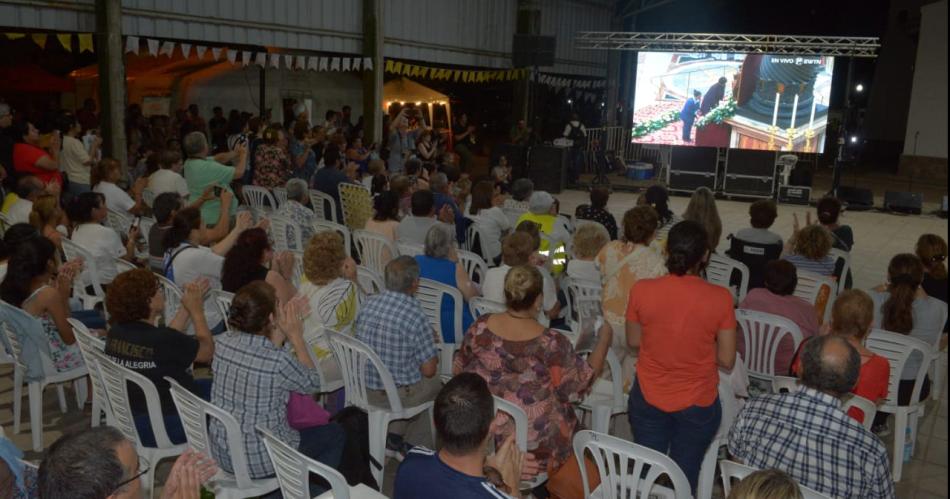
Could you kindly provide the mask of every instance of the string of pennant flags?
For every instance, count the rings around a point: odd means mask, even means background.
[[[528,75],[528,69],[473,70],[437,68],[417,65],[389,59],[385,61],[384,72],[394,74],[398,74],[411,77],[435,80],[449,80],[457,82],[474,83],[483,83],[497,81],[508,81],[522,79]]]
[[[7,32],[2,34],[8,39],[13,40],[24,39],[28,38],[41,48],[48,48],[50,43],[55,39],[66,51],[73,52],[73,45],[72,41],[74,36],[78,39],[78,53],[94,52],[93,33],[77,33],[79,34],[63,33],[52,34],[44,33],[29,33]]]
[[[596,89],[601,89],[606,88],[606,80],[587,80],[559,77],[554,75],[540,74],[538,78],[539,83],[558,88]]]

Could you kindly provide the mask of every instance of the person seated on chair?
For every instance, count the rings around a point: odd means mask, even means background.
[[[451,228],[450,224],[454,222],[454,214],[450,206],[444,204],[436,218],[435,197],[432,191],[426,190],[420,190],[412,193],[411,198],[411,215],[403,218],[396,229],[396,240],[401,243],[418,244],[425,239],[431,227],[442,224]]]
[[[447,165],[443,167],[441,172],[433,174],[430,180],[431,191],[433,192],[435,201],[434,208],[436,212],[440,212],[445,206],[452,210],[453,219],[447,222],[454,224],[457,241],[460,243],[464,241],[467,224],[463,211],[458,205],[463,203],[457,202],[453,195],[453,189],[459,183],[460,173],[458,167],[451,165]]]
[[[733,458],[751,467],[761,469],[775,468],[787,473],[800,484],[832,497],[893,498],[895,494],[887,450],[879,439],[843,411],[840,398],[851,391],[858,379],[861,365],[861,357],[845,338],[837,335],[817,336],[805,343],[801,353],[801,386],[796,392],[764,395],[751,398],[739,413],[729,433],[728,450]]]
[[[935,234],[922,234],[915,245],[915,252],[924,267],[924,276],[921,286],[928,295],[945,303],[948,303],[948,282],[946,262],[948,251],[947,243],[943,238]],[[950,319],[944,326],[943,332],[947,333],[950,325]],[[942,341],[946,339],[945,333]]]
[[[73,498],[78,499],[141,499],[146,495],[142,477],[150,472],[148,467],[157,464],[144,462],[140,459],[134,443],[126,438],[116,428],[109,426],[100,426],[62,435],[50,446],[40,464],[37,476],[39,499]],[[215,461],[201,453],[187,449],[176,459],[163,486],[161,499],[195,498],[199,496],[201,485],[212,478],[218,471]]]
[[[754,471],[734,485],[727,499],[804,499],[799,485],[786,473],[776,469]]]
[[[414,258],[403,255],[389,262],[385,269],[385,291],[371,296],[362,304],[355,322],[355,337],[375,351],[393,379],[400,400],[405,408],[412,407],[432,401],[441,388],[441,380],[436,376],[438,365],[438,352],[431,325],[421,304],[414,296],[419,287],[420,267]],[[390,433],[403,437],[404,441],[419,445],[433,446],[428,416],[425,412],[407,421],[394,421],[389,428]],[[389,407],[387,394],[376,370],[367,367],[365,372],[369,403],[381,407]]]
[[[567,262],[566,275],[572,278],[595,283],[599,285],[601,281],[601,272],[595,259],[602,249],[610,240],[608,232],[602,224],[594,222],[580,222],[573,236],[573,258]]]
[[[210,379],[195,380],[191,372],[194,362],[211,363],[215,344],[204,316],[203,303],[208,284],[204,279],[184,285],[182,301],[175,315],[165,327],[154,326],[163,315],[165,307],[164,291],[155,275],[147,269],[136,269],[120,273],[106,292],[106,307],[109,312],[111,325],[106,340],[105,353],[119,364],[146,377],[154,384],[159,396],[165,429],[171,442],[179,445],[187,440],[165,377],[171,377],[186,389],[206,399],[210,398]],[[153,448],[156,443],[143,393],[137,386],[130,383],[129,400],[142,444]],[[191,336],[184,333],[189,322],[193,323],[195,335]]]
[[[74,197],[67,210],[70,219],[74,226],[70,240],[91,254],[97,268],[100,284],[105,285],[109,284],[118,272],[113,258],[121,258],[135,262],[136,243],[139,233],[139,226],[132,226],[129,230],[125,244],[113,228],[102,225],[103,221],[107,219],[108,214],[105,197],[99,192],[87,192]]]
[[[221,282],[222,290],[232,293],[253,281],[260,280],[267,282],[274,288],[280,303],[287,303],[298,293],[293,283],[295,260],[293,253],[289,251],[275,252],[271,245],[266,231],[258,226],[241,232],[236,242],[225,255],[221,270]]]
[[[503,195],[496,192],[496,188],[491,181],[484,180],[475,184],[471,193],[472,202],[468,211],[470,216],[477,217],[479,232],[479,238],[483,236],[486,240],[480,243],[485,249],[486,255],[480,255],[490,264],[495,264],[501,257],[501,239],[512,230],[511,221],[500,207],[505,199]],[[473,240],[468,242],[474,244]]]
[[[570,240],[570,232],[566,224],[566,219],[558,216],[559,205],[556,199],[545,191],[536,191],[531,196],[529,203],[529,211],[521,215],[517,222],[516,227],[527,221],[532,222],[538,226],[539,231],[545,235],[548,239],[542,239],[538,251],[551,259],[552,270],[555,274],[561,271],[566,260],[566,254],[563,244]],[[556,248],[549,248],[549,239],[559,244]]]
[[[152,212],[156,221],[149,230],[147,237],[149,252],[149,265],[154,272],[162,273],[164,257],[167,249],[164,245],[164,236],[172,226],[172,221],[176,213],[183,208],[183,199],[177,192],[165,192],[155,197],[152,207]],[[221,206],[218,223],[212,228],[206,228],[201,232],[201,245],[211,245],[226,237],[230,229],[230,201],[233,195],[230,191],[221,190],[220,197]],[[188,206],[199,209],[204,202],[215,199],[213,186],[209,186],[200,197]]]
[[[105,198],[106,205],[109,209],[129,217],[143,214],[147,208],[142,198],[142,191],[147,183],[140,179],[131,189],[132,196],[116,184],[121,177],[121,165],[117,160],[110,158],[102,158],[92,169],[91,179],[93,191],[102,194]]]
[[[746,265],[749,269],[749,280],[748,285],[750,290],[763,287],[765,275],[765,266],[768,262],[780,258],[784,245],[782,237],[769,229],[777,217],[777,210],[774,200],[758,200],[751,204],[749,210],[751,227],[741,229],[729,237],[730,241],[730,248],[725,252],[728,256]]]
[[[380,235],[395,245],[397,229],[400,223],[399,208],[399,199],[396,193],[389,191],[384,191],[375,196],[373,201],[374,209],[374,216],[366,222],[364,230]]]
[[[852,228],[847,225],[841,225],[838,223],[842,208],[841,201],[833,197],[825,197],[819,200],[816,207],[818,222],[832,233],[834,240],[833,247],[849,253],[854,245],[854,236]]]
[[[527,416],[527,446],[537,459],[539,469],[548,472],[547,488],[553,497],[579,497],[583,495],[578,462],[572,446],[573,436],[581,427],[576,415],[574,405],[584,399],[593,381],[601,374],[612,339],[612,329],[606,324],[597,333],[596,345],[586,359],[575,352],[570,340],[565,336],[537,322],[536,318],[542,306],[543,279],[537,268],[531,264],[511,268],[507,274],[504,287],[506,312],[482,315],[467,332],[453,363],[453,373],[475,372],[486,380],[493,395],[510,401],[524,410]],[[512,420],[500,414],[495,439],[504,438],[515,431]]]
[[[873,352],[864,345],[866,337],[870,333],[873,317],[873,302],[866,292],[858,290],[847,290],[838,297],[833,306],[830,333],[844,338],[857,350],[861,357],[861,365],[858,379],[851,392],[879,405],[886,399],[888,392],[890,366],[887,359]],[[801,359],[797,354],[793,361],[791,372],[793,376],[801,376]],[[865,416],[860,409],[853,407],[848,411],[849,416],[860,422],[864,421]]]
[[[72,327],[67,320],[70,316],[68,302],[74,281],[81,269],[81,260],[74,260],[59,266],[55,245],[44,237],[38,235],[19,244],[9,258],[7,273],[0,285],[0,298],[11,306],[18,307],[38,320],[49,343],[49,355],[57,371],[68,371],[82,366],[83,362]]]
[[[191,199],[200,198],[208,187],[218,186],[233,193],[229,187],[232,181],[242,179],[247,165],[247,144],[238,144],[232,155],[236,157],[234,167],[224,165],[209,157],[209,147],[206,136],[202,133],[196,131],[188,134],[184,137],[182,145],[187,158],[184,164],[184,176],[188,185]],[[201,206],[201,217],[205,224],[218,223],[222,204],[219,201],[212,199]],[[232,196],[228,213],[235,214],[237,209],[237,200]]]
[[[575,218],[579,220],[591,220],[599,223],[605,227],[609,235],[610,240],[616,240],[618,237],[618,228],[614,216],[605,209],[610,196],[610,191],[608,187],[604,186],[596,186],[591,188],[590,193],[590,205],[579,205],[575,211]]]
[[[10,194],[9,198],[14,200],[4,203],[4,211],[11,224],[22,223],[29,223],[29,216],[32,211],[33,203],[38,197],[47,194],[52,194],[49,188],[44,186],[42,182],[38,177],[31,175],[24,175],[17,180],[15,193]]]
[[[307,182],[298,178],[292,178],[286,184],[287,200],[275,214],[290,219],[293,224],[287,226],[287,238],[288,244],[293,244],[294,238],[291,232],[297,230],[301,231],[301,242],[304,248],[314,233],[313,223],[317,218],[314,212],[308,207],[310,200]],[[291,250],[301,251],[304,249],[291,247]]]
[[[722,230],[722,224],[713,192],[708,187],[700,187],[694,191],[686,208],[682,215],[682,220],[690,220],[701,224],[704,228],[709,238],[709,248],[712,253],[716,253],[721,238]]]
[[[502,207],[507,210],[527,212],[529,207],[528,201],[534,192],[534,185],[533,181],[527,178],[518,178],[513,181],[511,185],[511,197],[505,200]]]
[[[799,229],[796,217],[792,236],[786,244],[784,259],[795,265],[798,270],[809,272],[830,278],[834,276],[836,260],[830,253],[834,240],[830,231],[821,225],[811,224]]]
[[[358,183],[354,179],[357,167],[356,163],[348,163],[344,166],[339,148],[336,144],[329,144],[324,152],[324,167],[318,170],[313,177],[312,183],[314,188],[332,197],[334,201],[338,218],[337,223],[344,223],[342,203],[339,187],[340,183]]]
[[[769,230],[777,217],[777,208],[774,200],[757,200],[750,205],[749,211],[751,227],[744,228],[737,231],[733,237],[742,241],[755,244],[766,245],[777,245],[781,248],[784,244],[782,237],[778,234]]]
[[[670,228],[681,220],[669,207],[669,193],[662,185],[651,185],[643,194],[638,197],[637,202],[637,206],[650,206],[656,211],[659,225],[657,231],[658,234],[667,234]]]
[[[476,373],[461,373],[451,379],[438,393],[433,407],[436,435],[441,447],[436,451],[421,447],[412,448],[398,468],[393,489],[394,499],[424,499],[432,497],[449,497],[459,499],[495,499],[522,497],[519,490],[520,479],[524,474],[532,475],[537,473],[532,456],[518,449],[512,432],[494,454],[488,456],[488,447],[492,437],[490,431],[495,415],[494,399],[484,379]]]
[[[147,189],[153,193],[156,197],[166,192],[176,193],[181,197],[187,199],[189,192],[187,183],[182,175],[183,163],[181,159],[180,151],[168,149],[157,152],[158,158],[159,170],[150,175],[148,179]]]
[[[453,235],[444,225],[434,225],[428,232],[425,238],[424,254],[415,256],[420,268],[420,277],[432,280],[457,289],[460,293],[464,301],[462,305],[462,331],[454,331],[455,322],[454,311],[455,304],[452,299],[444,296],[441,305],[441,322],[442,336],[445,343],[455,343],[455,338],[469,327],[473,320],[468,303],[472,298],[480,296],[481,292],[476,284],[472,282],[466,270],[460,262]]]
[[[262,281],[255,281],[240,289],[233,298],[228,321],[231,331],[216,339],[212,365],[214,374],[211,403],[236,417],[240,429],[250,477],[256,479],[274,476],[274,466],[255,427],[260,426],[272,432],[284,442],[309,457],[335,469],[339,464],[345,439],[342,429],[336,422],[297,431],[289,426],[287,410],[290,393],[312,394],[320,391],[322,380],[307,351],[307,345],[304,339],[302,318],[309,312],[309,306],[302,297],[278,306],[274,288]],[[209,435],[212,451],[222,469],[233,473],[226,428],[215,418],[209,424]]]
[[[796,324],[801,331],[803,341],[818,334],[819,330],[818,316],[815,307],[803,299],[793,295],[798,282],[797,271],[794,265],[784,260],[776,260],[767,263],[765,270],[765,287],[750,290],[743,301],[739,304],[739,308],[772,314],[786,318]],[[791,338],[787,336],[780,341],[776,351],[774,371],[776,375],[784,375],[788,373],[795,353]],[[744,336],[740,333],[737,337],[737,351],[745,358]]]
[[[33,204],[33,208],[30,214],[29,219],[30,223],[37,228],[40,233],[56,245],[58,251],[62,252],[62,239],[66,237],[67,230],[64,224],[68,224],[63,210],[60,206],[59,197],[48,194],[45,194],[38,197]]]
[[[504,285],[506,276],[510,269],[517,266],[532,264],[539,240],[531,236],[528,232],[517,230],[503,239],[502,246],[502,265],[488,270],[481,288],[484,298],[499,303],[505,303]],[[543,291],[542,308],[538,313],[537,321],[545,326],[549,325],[551,320],[556,319],[562,309],[557,297],[557,288],[555,282],[548,271],[542,267],[538,267],[543,279]]]

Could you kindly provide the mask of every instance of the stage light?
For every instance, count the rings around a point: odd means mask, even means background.
[[[601,108],[604,108],[605,107],[605,103],[603,102],[601,102],[600,105]]]
[[[863,84],[859,83],[855,86],[855,91],[859,93],[863,92],[864,88]]]
[[[858,138],[856,135],[852,135],[850,138],[850,142],[853,144],[855,144],[858,142]]]

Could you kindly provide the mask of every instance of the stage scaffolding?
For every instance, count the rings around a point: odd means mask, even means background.
[[[617,50],[663,52],[725,52],[806,55],[815,55],[875,58],[880,47],[880,40],[876,37],[808,36],[800,35],[748,34],[684,33],[634,32],[594,32],[582,31],[575,36],[575,47],[584,50]]]

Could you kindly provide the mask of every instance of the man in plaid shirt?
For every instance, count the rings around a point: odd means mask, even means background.
[[[741,462],[758,469],[774,468],[787,472],[799,483],[832,497],[849,498],[894,498],[895,493],[886,449],[880,440],[842,410],[839,398],[850,391],[858,379],[861,363],[859,354],[845,339],[835,336],[818,336],[806,342],[801,355],[802,368],[801,377],[802,387],[795,393],[767,395],[751,399],[738,416],[730,432],[728,446],[730,454]]]
[[[419,285],[419,266],[414,258],[407,256],[401,256],[389,262],[385,269],[385,291],[370,297],[363,303],[355,321],[356,338],[365,343],[376,352],[394,380],[399,397],[404,407],[410,407],[433,401],[441,388],[441,382],[436,376],[438,364],[438,354],[435,344],[435,334],[421,305],[413,296]],[[408,421],[394,421],[390,427],[390,432],[404,436],[406,441],[416,445],[433,446],[428,413],[423,413]],[[385,408],[389,405],[386,393],[376,370],[367,365],[366,378],[369,402]]]

